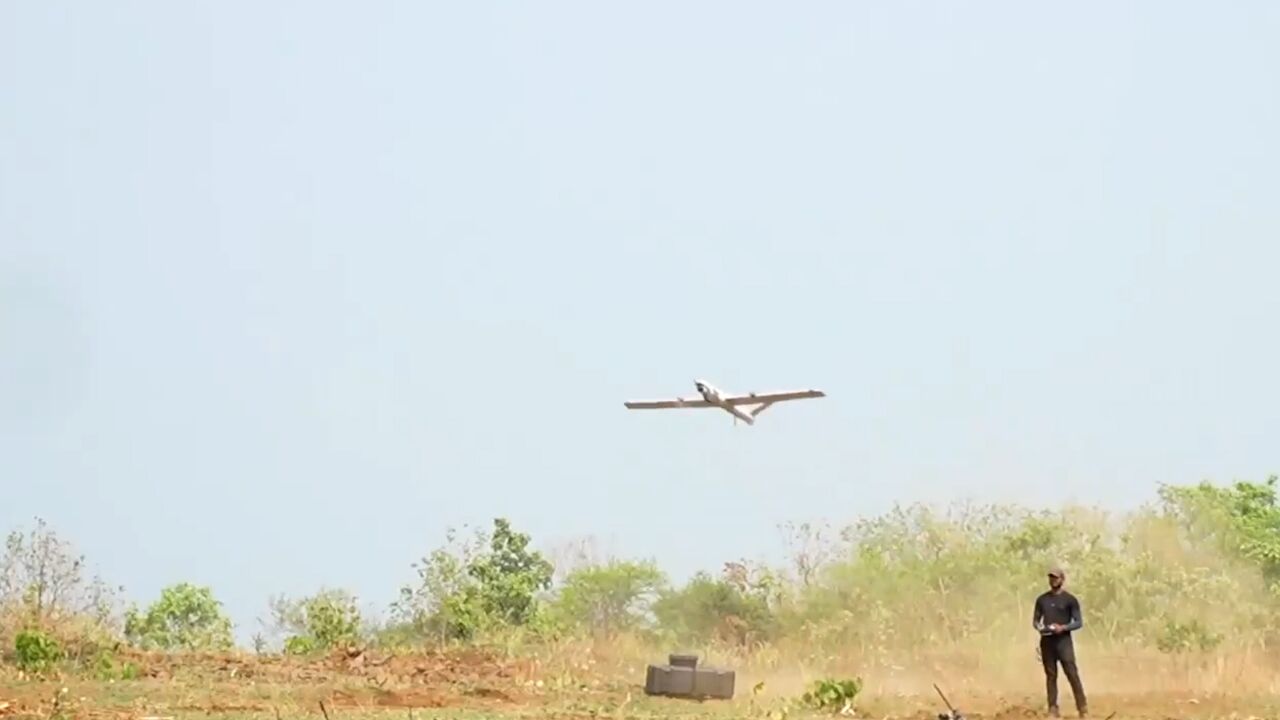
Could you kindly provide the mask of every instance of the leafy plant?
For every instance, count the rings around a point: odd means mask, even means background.
[[[554,568],[541,554],[528,548],[530,536],[514,531],[507,519],[497,518],[494,523],[489,552],[477,558],[466,570],[477,581],[483,610],[493,618],[508,625],[523,625],[531,619],[535,611],[535,594],[550,588]]]
[[[803,704],[812,708],[823,710],[832,710],[844,713],[850,711],[857,696],[863,688],[862,678],[857,678],[840,680],[827,678],[816,681],[812,684],[811,688],[802,695],[801,700]]]
[[[313,596],[295,601],[282,598],[273,601],[272,610],[276,626],[293,635],[286,640],[286,651],[295,654],[307,654],[315,651],[355,645],[361,641],[361,616],[354,596],[343,590],[323,589]]]
[[[1221,643],[1222,636],[1212,632],[1198,620],[1192,620],[1186,623],[1171,620],[1166,623],[1163,631],[1158,637],[1156,641],[1157,648],[1163,653],[1183,653],[1193,651],[1207,652],[1215,648]]]
[[[705,573],[698,573],[681,588],[664,592],[654,604],[653,611],[662,627],[679,639],[691,642],[720,641],[742,646],[773,637],[777,628],[776,620],[765,597],[747,591],[729,579],[716,579]]]
[[[1179,520],[1195,540],[1214,542],[1225,549],[1260,565],[1267,580],[1274,583],[1280,582],[1280,503],[1277,498],[1277,476],[1270,476],[1265,483],[1237,482],[1228,487],[1218,487],[1205,482],[1189,487],[1163,487],[1160,496],[1168,513]]]
[[[214,596],[211,589],[186,583],[178,583],[162,590],[160,597],[141,615],[136,608],[130,608],[126,615],[125,636],[131,643],[146,649],[181,650],[214,650],[229,649],[233,644],[230,620],[223,614],[221,604]]]
[[[493,533],[477,532],[472,542],[458,547],[456,534],[451,529],[448,535],[449,547],[438,549],[414,566],[420,578],[417,586],[404,586],[393,610],[398,620],[416,627],[422,635],[443,640],[469,640],[493,628],[526,626],[538,616],[538,594],[550,588],[554,567],[539,553],[529,549],[529,535],[514,531],[506,519],[498,518],[493,521]]]
[[[105,681],[137,679],[140,675],[138,667],[132,662],[119,663],[117,658],[110,652],[102,651],[96,655],[90,669],[99,680]]]
[[[307,655],[315,653],[319,648],[317,641],[313,637],[306,635],[295,635],[286,639],[284,646],[284,653],[291,655]]]
[[[26,672],[43,673],[53,668],[64,656],[63,651],[56,639],[45,633],[38,630],[24,630],[15,636],[15,661],[18,668]]]
[[[553,604],[554,614],[565,623],[597,635],[611,636],[620,632],[637,629],[645,622],[650,606],[657,594],[664,586],[666,578],[653,562],[636,562],[615,560],[602,565],[579,568],[566,577]]]

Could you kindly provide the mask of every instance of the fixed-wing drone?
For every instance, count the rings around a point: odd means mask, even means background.
[[[825,397],[825,393],[818,390],[802,390],[761,393],[751,393],[740,395],[728,395],[703,380],[695,380],[695,386],[701,398],[680,398],[665,400],[628,401],[623,404],[629,409],[667,409],[690,408],[719,408],[733,415],[735,420],[741,420],[750,425],[754,424],[754,419],[773,404],[783,401]],[[757,406],[748,413],[739,408],[753,405]]]

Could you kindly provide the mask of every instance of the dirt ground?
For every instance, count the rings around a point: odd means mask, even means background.
[[[27,678],[15,675],[0,679],[0,718],[162,720],[198,717],[333,720],[356,717],[439,718],[704,718],[741,717],[768,720],[837,714],[807,710],[797,705],[792,683],[740,674],[732,701],[695,701],[646,697],[643,692],[643,665],[631,673],[553,671],[534,659],[513,659],[480,651],[420,652],[407,655],[342,653],[308,663],[275,657],[237,656],[184,657],[136,655],[127,658],[140,670],[136,679],[107,681],[70,678]],[[1280,705],[1274,696],[1110,689],[1102,677],[1099,691],[1090,693],[1091,717],[1100,720],[1199,718],[1280,718]],[[878,689],[871,682],[846,716],[879,720],[934,720],[946,709],[928,681]],[[1024,693],[987,691],[969,686],[947,689],[949,698],[966,718],[990,720],[1043,717],[1043,682],[1032,677]],[[1075,717],[1065,679],[1061,683],[1064,717]]]

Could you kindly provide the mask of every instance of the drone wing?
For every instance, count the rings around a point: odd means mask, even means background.
[[[697,398],[677,398],[669,400],[660,400],[628,401],[623,404],[629,409],[666,409],[689,408],[702,408],[711,407],[712,405],[703,399],[699,397]]]
[[[764,393],[751,393],[724,398],[727,404],[735,406],[741,405],[768,404],[784,401],[825,397],[825,393],[819,390],[804,390],[784,391]]]

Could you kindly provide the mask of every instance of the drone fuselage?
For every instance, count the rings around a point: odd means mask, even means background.
[[[750,425],[754,425],[754,418],[740,409],[723,401],[724,394],[717,388],[702,380],[695,380],[695,387],[705,401],[729,413],[738,419]]]

